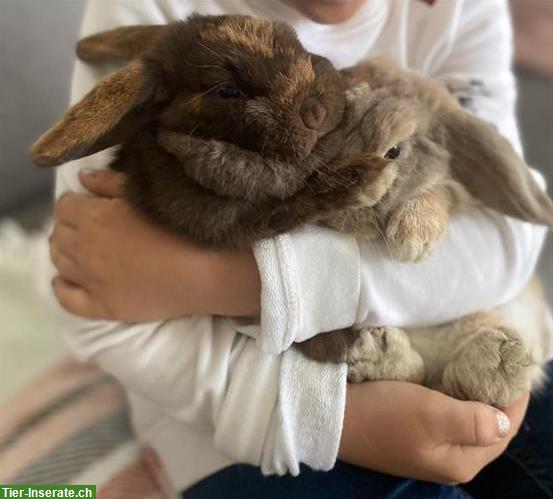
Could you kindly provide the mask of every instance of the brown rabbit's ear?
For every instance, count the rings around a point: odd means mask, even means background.
[[[137,25],[133,26],[120,27],[112,30],[99,33],[85,38],[79,41],[76,48],[77,55],[81,60],[92,63],[117,62],[127,62],[141,55],[166,28],[166,25]]]
[[[145,123],[145,117],[148,113],[144,112],[144,107],[155,93],[155,86],[152,78],[147,75],[142,62],[137,60],[132,62],[123,68],[108,75],[78,103],[70,107],[62,119],[40,137],[32,146],[30,152],[33,162],[40,166],[56,166],[65,162],[89,155],[121,142]]]
[[[487,206],[509,216],[533,223],[553,227],[553,203],[537,184],[526,164],[509,143],[493,126],[462,110],[448,112],[443,117],[446,128],[446,139],[451,158],[452,171],[455,177],[463,184],[470,194]]]

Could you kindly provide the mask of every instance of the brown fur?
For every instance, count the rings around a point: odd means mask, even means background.
[[[275,48],[273,42],[273,25],[265,21],[254,18],[249,18],[245,21],[235,16],[229,16],[220,23],[208,24],[204,29],[200,31],[200,38],[204,41],[222,43],[240,47],[242,49],[267,58],[272,58],[275,52]]]
[[[347,354],[352,348],[359,334],[352,329],[344,329],[338,330],[328,334],[322,334],[311,338],[305,341],[296,344],[296,347],[305,355],[313,360],[320,362],[347,362]]]
[[[35,163],[41,166],[51,166],[78,156],[98,151],[107,147],[102,140],[108,134],[112,137],[120,121],[129,115],[133,109],[140,105],[146,96],[144,91],[145,81],[143,64],[139,61],[133,61],[122,69],[110,75],[84,97],[82,101],[69,109],[63,118],[36,142],[31,149],[31,154]]]
[[[315,74],[310,59],[306,57],[301,57],[285,72],[281,72],[276,75],[274,80],[271,85],[271,90],[278,98],[283,105],[292,105],[294,101],[294,97],[306,82],[314,82]]]
[[[490,126],[463,111],[444,86],[429,78],[400,70],[389,62],[376,60],[340,73],[325,59],[306,52],[288,26],[241,16],[194,16],[187,21],[157,28],[122,28],[81,41],[79,52],[91,60],[109,61],[111,43],[113,59],[137,57],[124,68],[106,78],[33,146],[31,153],[36,163],[49,167],[122,142],[121,149],[110,167],[127,173],[126,196],[141,213],[200,244],[220,248],[240,248],[308,222],[317,222],[363,237],[385,237],[394,257],[413,262],[428,256],[446,229],[449,214],[480,202],[509,215],[537,223],[553,224],[553,202],[543,194],[510,144]],[[348,330],[317,336],[299,347],[306,355],[319,361],[348,361],[351,379],[403,379],[422,382],[425,353],[416,351],[400,329],[374,328],[356,332]],[[505,334],[519,346],[513,358],[525,359],[525,345],[499,325],[488,328],[490,349]],[[445,371],[458,373],[442,385],[460,397],[467,386],[459,384],[459,373],[466,373],[466,364]],[[443,328],[455,331],[481,331],[485,322],[465,320]],[[471,396],[497,396],[493,403],[505,401],[492,391],[469,390]],[[233,87],[232,99],[218,94],[220,89]],[[398,158],[387,157],[398,143],[402,151]],[[497,379],[493,389],[502,387]],[[522,380],[527,371],[518,371]]]
[[[139,26],[121,27],[96,35],[91,36],[81,40],[77,46],[77,54],[80,59],[91,63],[118,62],[125,62],[133,59],[137,54],[142,53],[153,44],[154,40],[165,30],[165,27],[160,25],[137,25]]]

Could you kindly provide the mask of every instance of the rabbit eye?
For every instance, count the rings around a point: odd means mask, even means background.
[[[220,97],[224,99],[236,99],[241,98],[245,95],[238,88],[230,86],[225,86],[221,88],[217,92]]]
[[[393,160],[398,158],[400,156],[401,152],[401,146],[399,145],[395,145],[387,151],[384,157],[387,159]]]

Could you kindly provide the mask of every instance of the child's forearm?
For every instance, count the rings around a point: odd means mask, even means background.
[[[207,309],[204,313],[220,315],[251,317],[256,317],[260,315],[261,282],[258,268],[252,250],[248,249],[243,251],[228,253],[220,253],[213,256],[214,266],[217,267],[212,278],[212,284],[201,303]]]

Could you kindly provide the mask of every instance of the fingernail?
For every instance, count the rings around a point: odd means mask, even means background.
[[[498,410],[496,413],[498,425],[497,429],[498,431],[498,436],[505,437],[509,433],[511,426],[510,420],[506,414]]]
[[[93,178],[94,177],[97,175],[97,170],[96,170],[92,168],[84,168],[80,170],[80,173],[85,176]]]

